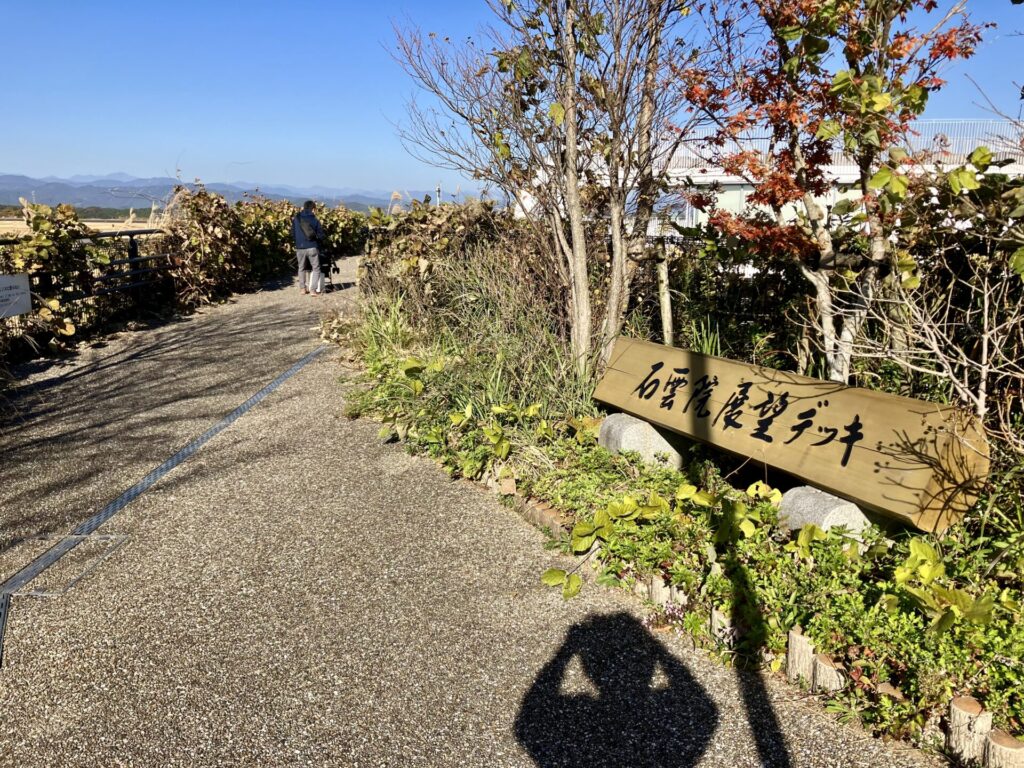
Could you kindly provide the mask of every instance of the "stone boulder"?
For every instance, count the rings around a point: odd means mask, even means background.
[[[601,425],[598,444],[615,454],[625,451],[637,452],[647,463],[662,463],[668,467],[677,470],[683,467],[683,457],[666,437],[665,433],[645,421],[627,414],[619,413],[610,415],[604,419]]]
[[[843,526],[850,532],[857,534],[871,524],[858,506],[846,500],[809,486],[802,486],[791,489],[784,494],[780,504],[779,518],[781,527],[787,530],[794,531],[813,523],[823,530]]]

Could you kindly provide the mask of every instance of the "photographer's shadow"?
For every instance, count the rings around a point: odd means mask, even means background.
[[[545,665],[523,700],[515,725],[516,737],[540,768],[571,766],[689,767],[696,764],[706,749],[719,721],[717,707],[684,666],[631,615],[621,613],[594,617],[572,627],[554,658]],[[575,693],[563,689],[573,684],[565,676],[574,657],[578,658],[586,679],[579,682],[591,691]]]

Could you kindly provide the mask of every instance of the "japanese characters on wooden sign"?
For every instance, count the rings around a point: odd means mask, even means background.
[[[953,408],[819,380],[623,337],[618,340],[606,372],[596,388],[594,398],[657,425],[768,464],[871,509],[929,531],[941,531],[958,519],[976,499],[976,486],[988,472],[988,446],[975,424]]]

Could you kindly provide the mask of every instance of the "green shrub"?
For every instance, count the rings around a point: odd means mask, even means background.
[[[275,201],[256,196],[237,203],[233,206],[232,215],[224,221],[234,230],[235,239],[232,245],[236,259],[243,263],[249,279],[258,283],[290,273],[294,260],[292,221],[297,212],[297,207],[287,201]],[[207,214],[221,215],[225,212],[219,206]]]
[[[96,296],[103,271],[112,260],[127,257],[127,244],[121,239],[89,240],[90,231],[79,219],[76,210],[67,204],[54,207],[24,203],[23,212],[31,232],[14,245],[0,246],[0,272],[28,272],[35,300],[32,314],[0,321],[0,371],[4,368],[13,345],[20,345],[22,354],[45,348],[62,349],[67,341],[98,332],[115,317],[135,317],[162,308],[190,309],[292,272],[295,262],[291,221],[298,209],[288,201],[273,201],[257,196],[229,205],[222,197],[198,185],[191,189],[179,186],[165,216],[165,235],[139,240],[141,254],[169,253],[170,269],[167,275],[174,285],[174,295],[161,306],[147,290],[144,305],[136,294],[113,293]],[[341,207],[317,211],[324,225],[327,253],[345,255],[361,251],[366,237],[365,217]]]
[[[860,538],[807,526],[795,537],[778,526],[778,493],[761,482],[739,490],[722,479],[722,458],[707,448],[695,448],[683,473],[641,464],[635,456],[613,456],[596,445],[592,382],[574,377],[564,332],[564,291],[543,264],[534,262],[528,239],[508,215],[482,207],[415,206],[409,214],[371,216],[362,318],[349,338],[367,364],[368,387],[350,400],[351,413],[372,415],[386,422],[383,432],[404,440],[410,449],[433,456],[453,475],[471,478],[515,478],[519,492],[546,500],[574,522],[565,549],[600,560],[602,584],[631,586],[637,579],[664,578],[681,600],[664,614],[732,663],[781,666],[789,629],[800,624],[818,649],[844,662],[852,684],[828,702],[831,710],[876,732],[918,739],[928,721],[942,714],[952,694],[972,693],[994,712],[997,723],[1016,733],[1024,729],[1022,690],[1024,567],[1020,467],[1006,461],[974,516],[940,536],[866,530]],[[708,238],[701,249],[678,262],[676,280],[687,300],[675,303],[688,328],[687,344],[772,365],[792,367],[794,337],[782,312],[800,308],[791,273],[770,269],[748,278],[718,268],[723,248],[735,248],[730,264],[743,263],[742,247]],[[570,598],[583,587],[578,573],[552,568],[541,579]],[[656,327],[641,284],[628,327],[645,335]],[[713,608],[731,617],[736,635],[729,644],[709,635],[706,621]],[[870,371],[879,387],[899,389],[900,371],[880,363]],[[914,381],[914,392],[938,400],[941,391]],[[740,300],[747,290],[767,291],[760,304]],[[884,694],[884,683],[897,687],[903,699]],[[730,311],[710,310],[724,300]],[[750,317],[730,309],[745,306]]]
[[[167,246],[172,263],[178,300],[183,307],[193,307],[221,299],[233,291],[243,289],[248,283],[247,270],[239,267],[248,265],[248,255],[242,247],[239,236],[240,227],[237,212],[222,196],[208,191],[200,184],[193,189],[178,187],[166,213]]]
[[[93,241],[86,238],[92,231],[81,222],[75,209],[68,205],[48,206],[23,202],[22,211],[30,232],[12,245],[0,246],[0,273],[28,273],[33,297],[33,310],[30,314],[0,320],[0,371],[15,346],[21,356],[44,349],[61,350],[70,341],[94,331],[111,318],[134,305],[132,299],[123,295],[93,296],[93,288],[103,288],[96,277],[114,259],[127,256],[125,244],[120,241]]]
[[[353,413],[377,416],[385,422],[384,432],[405,440],[410,449],[435,457],[455,476],[516,478],[520,493],[546,500],[576,522],[566,548],[601,558],[601,583],[627,585],[654,575],[669,580],[686,606],[668,611],[673,620],[709,645],[717,643],[704,628],[712,607],[731,616],[739,634],[733,647],[714,646],[732,663],[782,665],[788,630],[799,623],[819,649],[845,662],[853,685],[831,699],[830,708],[845,719],[858,720],[875,733],[918,739],[926,721],[942,714],[952,694],[972,693],[995,713],[997,724],[1019,732],[1024,722],[1021,680],[1024,634],[1019,617],[1024,585],[1014,568],[1004,539],[987,542],[963,525],[941,537],[898,534],[893,542],[872,528],[858,541],[840,531],[824,532],[810,526],[794,537],[777,527],[777,493],[760,482],[743,491],[725,483],[706,449],[697,450],[683,473],[642,464],[633,456],[612,455],[595,444],[595,425],[588,387],[570,384],[563,339],[551,330],[553,310],[537,299],[543,291],[507,289],[531,284],[520,263],[494,248],[479,246],[460,255],[437,259],[431,271],[432,290],[412,312],[403,301],[400,281],[369,296],[352,341],[367,363],[368,387],[349,402]],[[583,587],[578,574],[552,569],[542,577],[569,598]],[[882,682],[896,686],[905,698],[900,701],[878,692]],[[545,375],[545,361],[557,361],[561,375]]]
[[[365,248],[368,232],[367,217],[361,213],[350,210],[343,206],[332,208],[321,206],[316,211],[323,228],[326,239],[325,247],[328,254],[338,257],[360,254]]]

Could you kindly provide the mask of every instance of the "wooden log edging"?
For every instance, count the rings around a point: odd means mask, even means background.
[[[1005,731],[992,729],[992,713],[986,711],[976,699],[970,696],[959,696],[951,701],[949,711],[949,724],[946,746],[951,755],[964,764],[981,765],[985,768],[1024,768],[1024,744]]]
[[[826,654],[817,654],[813,656],[812,691],[816,693],[833,693],[841,690],[845,687],[846,681],[845,668]]]
[[[560,514],[547,504],[537,499],[517,497],[520,501],[517,505],[520,514],[529,522],[541,529],[546,528],[555,536],[565,533],[569,533],[571,529],[565,524]]]
[[[801,627],[796,626],[789,630],[786,657],[786,675],[789,682],[795,684],[801,684],[806,687],[810,687],[813,682],[813,670],[814,648],[812,643],[802,632]]]
[[[555,536],[569,533],[571,529],[565,522],[563,516],[542,500],[521,495],[518,491],[515,477],[497,478],[492,475],[488,475],[478,481],[491,491],[500,496],[509,498],[518,514],[536,527],[549,530]]]
[[[648,580],[643,577],[636,577],[633,586],[633,592],[642,600],[648,600],[650,597],[650,586]]]
[[[661,576],[654,576],[651,581],[650,598],[652,602],[662,607],[667,606],[671,598],[671,591],[667,582]]]
[[[1024,743],[1016,739],[1007,732],[999,730],[994,730],[989,732],[986,738],[984,764],[986,768],[1024,768]]]
[[[991,729],[992,716],[972,696],[956,697],[950,704],[946,749],[961,762],[991,768],[1024,768],[1024,743],[1005,731]],[[832,693],[844,688],[847,681],[844,667],[825,654],[816,654],[813,644],[804,634],[800,626],[794,626],[788,633],[786,653],[786,676],[789,682],[806,686],[816,693]],[[512,491],[511,483],[500,489],[498,481],[492,480],[487,486],[502,495],[512,496],[517,512],[529,522],[539,528],[546,528],[555,535],[570,533],[570,528],[558,512],[539,499],[526,498]],[[679,591],[660,576],[637,578],[633,589],[634,593],[663,607],[671,602],[679,602]],[[716,609],[712,609],[709,621],[711,636],[726,644],[731,639],[732,627],[729,617]],[[878,685],[878,693],[902,700],[902,692],[887,683]],[[592,568],[596,571],[601,567],[599,551],[589,555]]]
[[[984,711],[980,703],[971,696],[960,696],[950,701],[947,740],[947,748],[952,755],[963,762],[984,760],[986,740],[992,725],[992,714]]]
[[[685,606],[688,601],[686,595],[675,586],[670,584],[669,589],[669,602],[678,606]]]
[[[734,647],[736,638],[731,617],[715,608],[712,608],[709,619],[709,631],[713,640],[729,648]]]

